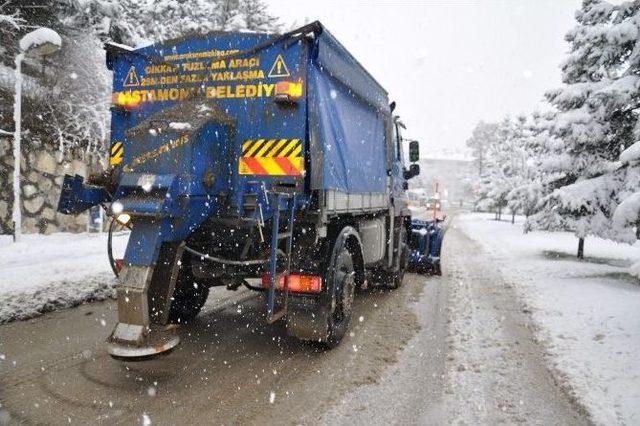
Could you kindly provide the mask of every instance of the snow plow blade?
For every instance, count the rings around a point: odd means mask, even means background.
[[[408,266],[410,270],[421,273],[425,272],[440,275],[440,255],[443,237],[445,233],[444,220],[440,219],[430,220],[421,220],[413,219],[411,223],[411,234],[409,243],[411,252],[409,259]]]

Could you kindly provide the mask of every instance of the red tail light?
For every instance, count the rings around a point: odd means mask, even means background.
[[[288,276],[288,283],[289,291],[296,293],[319,293],[322,288],[322,279],[318,276],[306,275],[292,274]],[[285,290],[285,277],[282,275],[278,275],[278,279],[275,287],[279,290]],[[270,283],[270,274],[264,274],[262,277],[262,285],[264,288],[268,288]]]
[[[119,273],[120,273],[124,265],[124,259],[115,259],[115,268],[118,274]]]

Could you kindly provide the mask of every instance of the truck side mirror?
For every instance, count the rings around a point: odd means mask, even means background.
[[[404,179],[407,180],[412,178],[420,174],[420,168],[419,164],[410,164],[409,169],[404,171]]]
[[[417,141],[411,141],[409,144],[409,156],[410,162],[417,162],[419,159],[419,142]]]

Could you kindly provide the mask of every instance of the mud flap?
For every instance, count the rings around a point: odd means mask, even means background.
[[[320,298],[306,297],[297,297],[290,299],[287,317],[287,333],[292,336],[302,340],[322,342],[326,342],[328,338],[328,318],[329,312],[328,307],[321,303]]]
[[[183,244],[166,243],[161,246],[156,264],[149,266],[145,266],[125,264],[121,272],[117,287],[118,323],[107,341],[107,348],[110,355],[121,358],[134,358],[151,356],[172,349],[180,342],[174,325],[167,325],[172,296],[174,291],[178,273],[178,263],[182,256],[183,250]]]

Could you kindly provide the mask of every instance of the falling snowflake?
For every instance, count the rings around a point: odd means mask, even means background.
[[[122,212],[123,210],[123,204],[117,201],[113,203],[112,204],[111,209],[114,214],[118,214]]]
[[[275,400],[275,392],[271,391],[269,396],[269,400],[270,404],[273,404]]]
[[[426,60],[428,56],[428,53],[426,49],[419,49],[416,53],[415,58],[414,60],[417,65],[422,65]]]
[[[142,418],[142,425],[144,426],[148,426],[152,423],[149,417],[146,413],[143,413]]]
[[[141,189],[142,188],[144,192],[150,192],[153,187],[153,183],[149,181],[147,181],[141,185]]]

